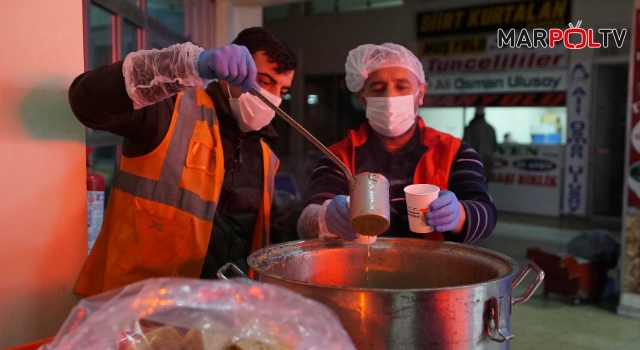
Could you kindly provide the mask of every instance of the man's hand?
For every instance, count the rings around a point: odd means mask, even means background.
[[[243,94],[247,92],[253,87],[259,88],[256,82],[257,73],[257,69],[254,61],[249,51],[246,47],[232,44],[215,49],[207,50],[200,53],[197,64],[198,71],[201,78],[210,80],[217,79],[227,81],[233,86],[241,86]]]
[[[337,236],[346,240],[354,240],[360,236],[350,227],[350,211],[348,201],[348,197],[344,195],[337,195],[328,205],[326,211],[325,217],[327,229],[329,232]]]
[[[454,193],[450,191],[440,191],[437,199],[433,201],[429,207],[429,210],[426,214],[427,224],[434,227],[435,230],[439,232],[447,232],[451,231],[455,233],[461,231],[466,217],[461,205]]]

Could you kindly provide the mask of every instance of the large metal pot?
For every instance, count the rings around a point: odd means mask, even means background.
[[[544,273],[532,262],[512,281],[517,272],[517,263],[507,256],[484,249],[460,244],[413,239],[379,238],[370,248],[369,258],[366,245],[335,240],[321,240],[299,241],[270,246],[249,255],[248,263],[254,270],[256,279],[263,282],[279,285],[326,304],[337,313],[358,349],[448,349],[509,349],[509,339],[513,338],[508,329],[512,306],[528,299],[544,278]],[[523,296],[516,298],[512,297],[512,290],[532,268],[539,275]],[[223,279],[229,264],[218,272]]]

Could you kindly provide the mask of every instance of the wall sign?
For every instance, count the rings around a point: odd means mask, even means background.
[[[627,127],[630,127],[627,147],[628,147],[629,162],[627,168],[629,172],[627,178],[627,194],[628,199],[625,205],[624,218],[625,224],[623,236],[623,246],[624,250],[621,254],[622,260],[622,285],[618,313],[638,318],[640,314],[640,194],[640,1],[635,0],[633,14],[633,38],[629,74],[630,88],[628,94],[630,109],[628,113]]]
[[[564,147],[560,145],[504,145],[499,145],[497,152],[494,155],[494,166],[489,191],[498,210],[550,216],[559,216],[561,212],[562,175],[564,151]]]
[[[419,56],[423,57],[444,56],[449,56],[485,53],[488,47],[488,43],[491,39],[491,35],[487,36],[475,36],[469,37],[428,40],[421,42]],[[494,44],[497,36],[493,35]]]
[[[567,126],[566,163],[563,211],[567,214],[586,216],[588,162],[589,108],[590,103],[591,65],[583,62],[577,62],[572,65],[569,73],[570,77],[569,88],[567,92],[567,111],[568,115]]]
[[[568,55],[566,51],[561,53],[556,53],[540,50],[531,50],[521,49],[521,52],[496,51],[487,54],[477,55],[438,57],[429,57],[421,59],[424,70],[427,75],[431,73],[468,72],[491,71],[515,69],[545,69],[566,67],[568,62]]]
[[[424,102],[422,107],[460,107],[483,106],[553,106],[564,106],[566,102],[566,92],[552,92],[550,93],[524,93],[502,94],[479,94],[457,95],[425,95]]]
[[[629,93],[631,101],[630,120],[630,126],[631,128],[629,138],[629,164],[627,177],[628,189],[628,206],[640,208],[640,36],[637,31],[640,29],[640,18],[635,18],[635,41],[633,44],[634,59],[630,64],[633,68],[629,70],[634,75],[630,77],[633,89]],[[640,17],[640,10],[636,10],[636,11]]]
[[[504,72],[488,74],[489,73],[463,74],[451,74],[427,75],[427,95],[446,94],[475,94],[498,93],[529,92],[561,92],[565,91],[567,87],[566,70],[562,69],[561,70]]]
[[[421,61],[426,74],[457,72],[475,72],[517,69],[550,69],[567,67],[569,59],[568,50],[563,46],[557,45],[552,48],[520,48],[496,47],[496,34],[490,34],[483,37],[467,37],[424,41],[421,46]]]
[[[496,32],[498,28],[508,29],[512,28],[565,27],[570,21],[570,0],[553,0],[537,1],[530,1],[512,2],[500,4],[471,7],[449,10],[422,12],[417,15],[417,34],[419,38],[431,37],[441,35],[453,35],[484,32]]]

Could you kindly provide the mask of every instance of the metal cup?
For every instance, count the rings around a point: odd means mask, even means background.
[[[383,175],[375,173],[364,172],[353,177],[350,189],[350,223],[353,230],[360,234],[368,236],[376,236],[386,231],[390,225],[389,183],[389,182]]]

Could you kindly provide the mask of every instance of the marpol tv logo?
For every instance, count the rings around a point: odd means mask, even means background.
[[[602,28],[597,30],[591,29],[580,28],[582,21],[578,21],[575,28],[572,23],[568,24],[569,28],[565,29],[554,28],[548,29],[537,28],[532,30],[521,29],[519,33],[513,28],[506,31],[501,28],[497,30],[497,48],[507,47],[512,48],[553,48],[557,45],[564,45],[567,49],[602,48],[608,48],[613,42],[619,49],[623,46],[627,33],[627,29]]]

